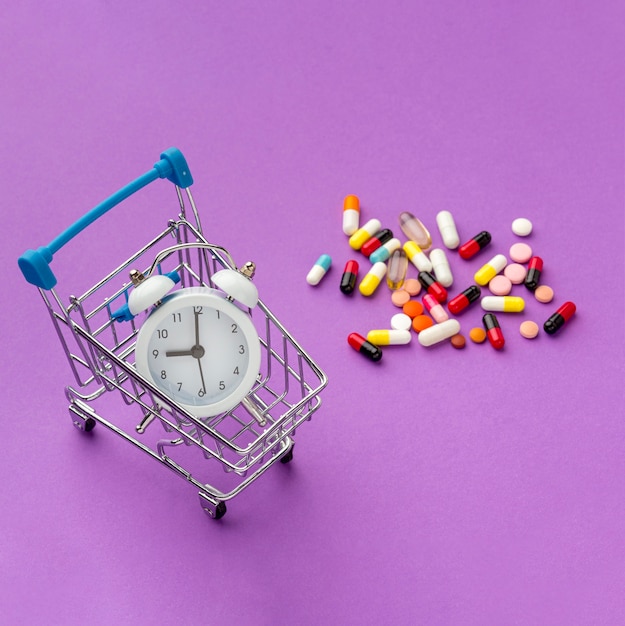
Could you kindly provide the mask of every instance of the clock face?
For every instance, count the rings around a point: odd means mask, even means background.
[[[217,293],[207,288],[189,288],[178,291],[167,298],[154,310],[140,330],[136,346],[136,362],[138,370],[167,395],[195,415],[202,417],[211,416],[230,409],[246,396],[259,373],[260,355],[258,335],[248,315]]]

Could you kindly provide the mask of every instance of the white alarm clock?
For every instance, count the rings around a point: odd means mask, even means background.
[[[241,272],[231,269],[225,269],[213,274],[212,283],[220,290],[207,287],[185,287],[165,296],[176,283],[166,276],[157,275],[142,279],[135,274],[132,281],[137,283],[128,300],[128,307],[133,314],[155,305],[138,332],[135,350],[135,362],[137,370],[167,396],[196,417],[210,417],[231,409],[248,395],[259,374],[261,354],[259,336],[249,314],[238,306],[235,300],[251,310],[258,303],[258,292],[249,277],[253,272],[253,264],[249,263]]]

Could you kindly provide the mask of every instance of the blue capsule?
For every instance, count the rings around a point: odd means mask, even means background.
[[[306,277],[306,281],[313,286],[317,285],[325,275],[331,266],[332,260],[328,254],[322,254],[310,270]]]

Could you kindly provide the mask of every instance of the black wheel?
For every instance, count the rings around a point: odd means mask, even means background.
[[[220,519],[226,514],[227,510],[227,508],[225,502],[219,502],[215,508],[214,510],[214,514],[213,519]]]
[[[280,458],[280,462],[284,464],[290,463],[293,459],[294,444],[292,444],[289,450]]]
[[[92,418],[90,417],[86,419],[85,424],[85,431],[88,432],[92,431],[95,427],[96,425],[96,421]]]

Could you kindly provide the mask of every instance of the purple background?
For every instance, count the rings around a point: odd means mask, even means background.
[[[621,2],[255,2],[155,2],[138,7],[122,2],[9,3],[0,22],[3,236],[1,253],[7,279],[2,303],[3,389],[0,613],[6,623],[469,624],[613,624],[625,622],[623,355],[624,262],[623,163],[623,6]],[[256,260],[262,298],[330,376],[321,410],[298,431],[294,463],[276,467],[231,502],[222,523],[211,522],[202,512],[194,489],[102,428],[86,439],[70,426],[63,390],[72,378],[40,297],[17,271],[16,258],[27,248],[43,245],[82,213],[150,166],[170,144],[184,151],[196,180],[194,190],[209,239],[228,247],[237,261]],[[528,299],[527,316],[541,322],[566,299],[575,300],[579,312],[561,334],[529,342],[518,335],[519,318],[500,318],[508,342],[503,353],[472,344],[460,353],[446,344],[427,350],[417,344],[387,349],[378,367],[362,358],[345,344],[348,333],[387,325],[393,309],[385,286],[369,299],[340,295],[337,282],[350,252],[341,229],[342,198],[350,192],[361,197],[363,218],[377,217],[396,231],[399,211],[415,212],[436,232],[433,216],[443,208],[453,212],[463,241],[486,227],[494,241],[478,260],[463,264],[453,255],[457,292],[480,264],[515,241],[510,221],[524,215],[536,225],[529,242],[545,261],[544,279],[557,293],[550,306]],[[177,211],[172,190],[160,182],[159,203],[140,203],[137,214],[112,213],[57,255],[54,270],[74,269],[78,285],[96,282],[100,258],[133,251]],[[320,287],[310,288],[303,278],[322,251],[333,255],[334,266]],[[479,308],[460,319],[465,332],[480,320]]]

